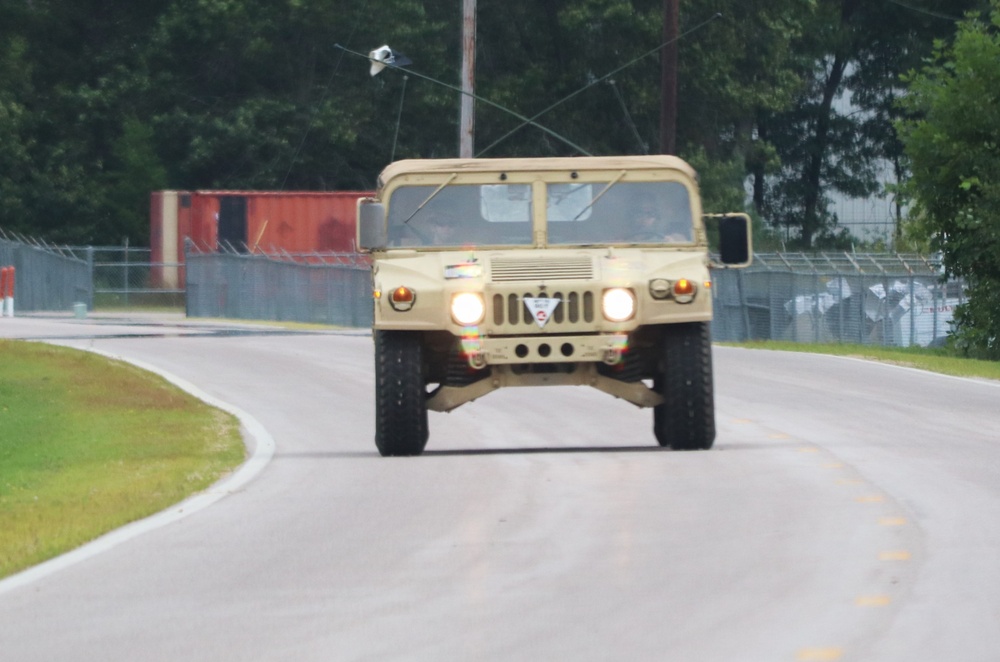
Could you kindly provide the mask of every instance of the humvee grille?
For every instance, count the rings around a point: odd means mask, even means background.
[[[593,263],[590,256],[574,256],[540,259],[495,258],[491,262],[492,281],[497,282],[504,282],[550,280],[583,280],[593,278]]]
[[[536,324],[530,311],[524,303],[524,298],[545,297],[559,298],[561,303],[554,310],[546,328],[567,324],[590,323],[594,321],[595,310],[593,293],[588,291],[575,292],[552,292],[513,294],[494,294],[492,299],[493,321],[495,325],[532,327]]]

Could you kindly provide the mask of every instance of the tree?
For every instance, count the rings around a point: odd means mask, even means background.
[[[0,222],[55,240],[104,243],[145,240],[147,188],[367,189],[390,158],[455,156],[459,93],[397,70],[369,77],[365,61],[336,48],[336,43],[363,53],[385,42],[413,57],[415,71],[457,85],[461,54],[459,7],[413,0],[389,0],[378,7],[379,21],[370,21],[371,4],[337,0],[301,1],[155,0],[138,4],[117,0],[0,0],[0,34],[11,47],[2,55],[10,80],[0,79],[0,133],[4,138],[5,206],[19,211],[0,217]],[[658,143],[659,75],[660,0],[543,0],[480,4],[477,93],[527,117],[574,95],[538,121],[595,154],[645,152]],[[681,154],[696,158],[706,175],[706,197],[719,203],[743,189],[739,170],[748,154],[762,152],[752,137],[752,112],[789,102],[786,55],[798,18],[783,18],[809,6],[808,0],[784,0],[770,4],[692,0],[685,10],[682,34],[721,10],[726,16],[682,38]],[[577,150],[532,126],[513,131],[522,120],[492,106],[479,103],[477,146],[481,149],[499,140],[489,156],[573,155]],[[627,65],[614,78],[592,85],[611,70]]]
[[[946,35],[963,9],[980,3],[973,0],[951,0],[935,2],[862,2],[858,0],[818,0],[815,11],[792,50],[796,53],[805,85],[790,107],[775,113],[763,113],[758,122],[758,132],[768,138],[774,146],[781,163],[780,172],[755,180],[755,205],[776,225],[797,229],[798,243],[805,248],[837,241],[837,217],[830,211],[831,192],[861,198],[883,193],[876,177],[882,162],[892,163],[898,179],[905,178],[900,145],[893,123],[900,111],[894,101],[903,93],[899,75],[918,64],[929,53],[934,39]]]
[[[109,238],[103,228],[113,237],[121,226],[108,217],[107,189],[102,185],[126,116],[124,108],[136,102],[113,85],[115,72],[133,70],[143,36],[166,0],[133,3],[122,0],[0,0],[0,43],[7,45],[0,59],[7,62],[6,73],[0,73],[0,98],[8,95],[15,100],[0,124],[16,128],[18,138],[8,143],[9,134],[4,134],[4,145],[19,161],[18,167],[0,163],[0,179],[15,180],[10,188],[3,186],[3,199],[17,201],[16,217],[4,213],[1,224],[56,241],[87,242]]]
[[[30,186],[31,156],[30,116],[21,99],[27,94],[30,87],[30,79],[25,59],[26,42],[20,38],[13,38],[7,41],[0,41],[0,146],[0,199],[0,225],[15,230],[25,230],[23,222],[27,212],[27,198]]]
[[[915,118],[898,123],[912,167],[910,187],[915,205],[914,215],[921,230],[942,253],[946,274],[965,279],[969,301],[956,312],[957,336],[961,345],[970,353],[1000,360],[1000,0],[992,0],[988,15],[972,15],[960,24],[953,43],[938,42],[931,63],[908,77],[910,94],[903,99],[903,106]]]
[[[458,86],[461,56],[459,4],[424,1],[269,0],[0,0],[0,186],[0,224],[58,241],[116,243],[124,236],[141,244],[148,226],[145,209],[149,188],[364,189],[374,188],[378,172],[393,158],[456,157],[459,92],[418,77],[416,72]],[[796,228],[806,246],[834,233],[836,220],[827,208],[830,191],[864,194],[874,190],[873,164],[882,157],[904,166],[891,123],[900,91],[895,75],[929,52],[930,38],[952,23],[911,5],[963,7],[983,0],[769,0],[686,0],[680,5],[678,154],[698,164],[708,210],[722,210],[741,200],[748,174],[757,211],[775,225]],[[543,112],[538,121],[593,154],[644,153],[658,145],[662,0],[512,0],[478,4],[477,94],[528,118]],[[575,155],[576,148],[490,104],[477,103],[477,150],[489,148],[488,156]],[[412,75],[390,69],[372,79],[365,60],[335,46],[363,53],[386,43],[413,58]],[[849,94],[860,113],[840,112],[835,100]]]
[[[220,0],[175,0],[159,20],[146,51],[153,95],[151,120],[174,185],[189,188],[354,189],[374,187],[376,174],[392,158],[396,117],[404,82],[402,73],[390,70],[372,79],[366,61],[336,48],[336,44],[365,53],[384,42],[413,55],[420,71],[433,76],[442,74],[445,48],[458,41],[456,10],[454,36],[443,40],[450,32],[416,0],[395,0],[390,7],[377,7],[379,21],[371,21],[374,5],[343,0],[277,3],[259,0],[236,3]],[[456,135],[441,119],[449,116],[454,97],[426,82],[408,81],[396,157],[434,154],[447,132],[450,144]]]
[[[706,210],[722,212],[740,208],[734,204],[745,199],[745,183],[749,174],[753,181],[762,183],[766,175],[778,172],[780,163],[773,142],[761,128],[759,118],[788,110],[803,86],[800,58],[793,47],[800,42],[814,10],[811,0],[787,0],[760,2],[699,0],[681,3],[682,34],[713,12],[721,12],[721,17],[681,40],[679,52],[680,66],[678,140],[680,154],[696,165],[701,175]],[[760,191],[754,188],[755,200]]]

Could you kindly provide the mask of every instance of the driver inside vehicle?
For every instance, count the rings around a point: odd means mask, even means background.
[[[427,241],[428,245],[441,246],[454,245],[457,239],[456,222],[457,220],[443,213],[435,212],[429,215],[425,220]]]
[[[639,242],[663,242],[668,243],[687,242],[691,241],[691,226],[684,218],[681,223],[676,219],[665,219],[661,210],[651,198],[643,198],[639,203],[631,216],[628,240]]]
[[[389,245],[396,247],[425,246],[443,246],[452,245],[457,241],[456,219],[435,210],[416,214],[400,223],[391,225],[389,232]]]

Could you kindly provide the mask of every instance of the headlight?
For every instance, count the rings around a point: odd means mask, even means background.
[[[602,308],[604,316],[607,320],[614,322],[621,322],[629,320],[634,316],[636,308],[636,300],[632,291],[624,288],[613,288],[604,291],[602,299]]]
[[[483,319],[485,312],[485,307],[483,299],[479,293],[463,292],[454,295],[451,302],[451,313],[454,320],[459,324],[463,326],[473,326],[479,324]]]
[[[697,294],[697,285],[692,281],[685,278],[681,278],[673,282],[666,279],[659,278],[650,281],[649,286],[649,293],[652,298],[658,300],[665,300],[671,298],[676,302],[683,304],[692,302]],[[710,287],[710,281],[705,281],[705,288]]]

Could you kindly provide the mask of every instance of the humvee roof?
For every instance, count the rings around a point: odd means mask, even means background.
[[[414,159],[397,161],[387,166],[380,175],[380,186],[398,176],[414,173],[494,172],[501,171],[532,172],[579,170],[603,170],[672,169],[681,171],[693,179],[696,177],[695,172],[687,163],[678,157],[666,155],[646,155],[642,156],[575,157],[471,159]]]

